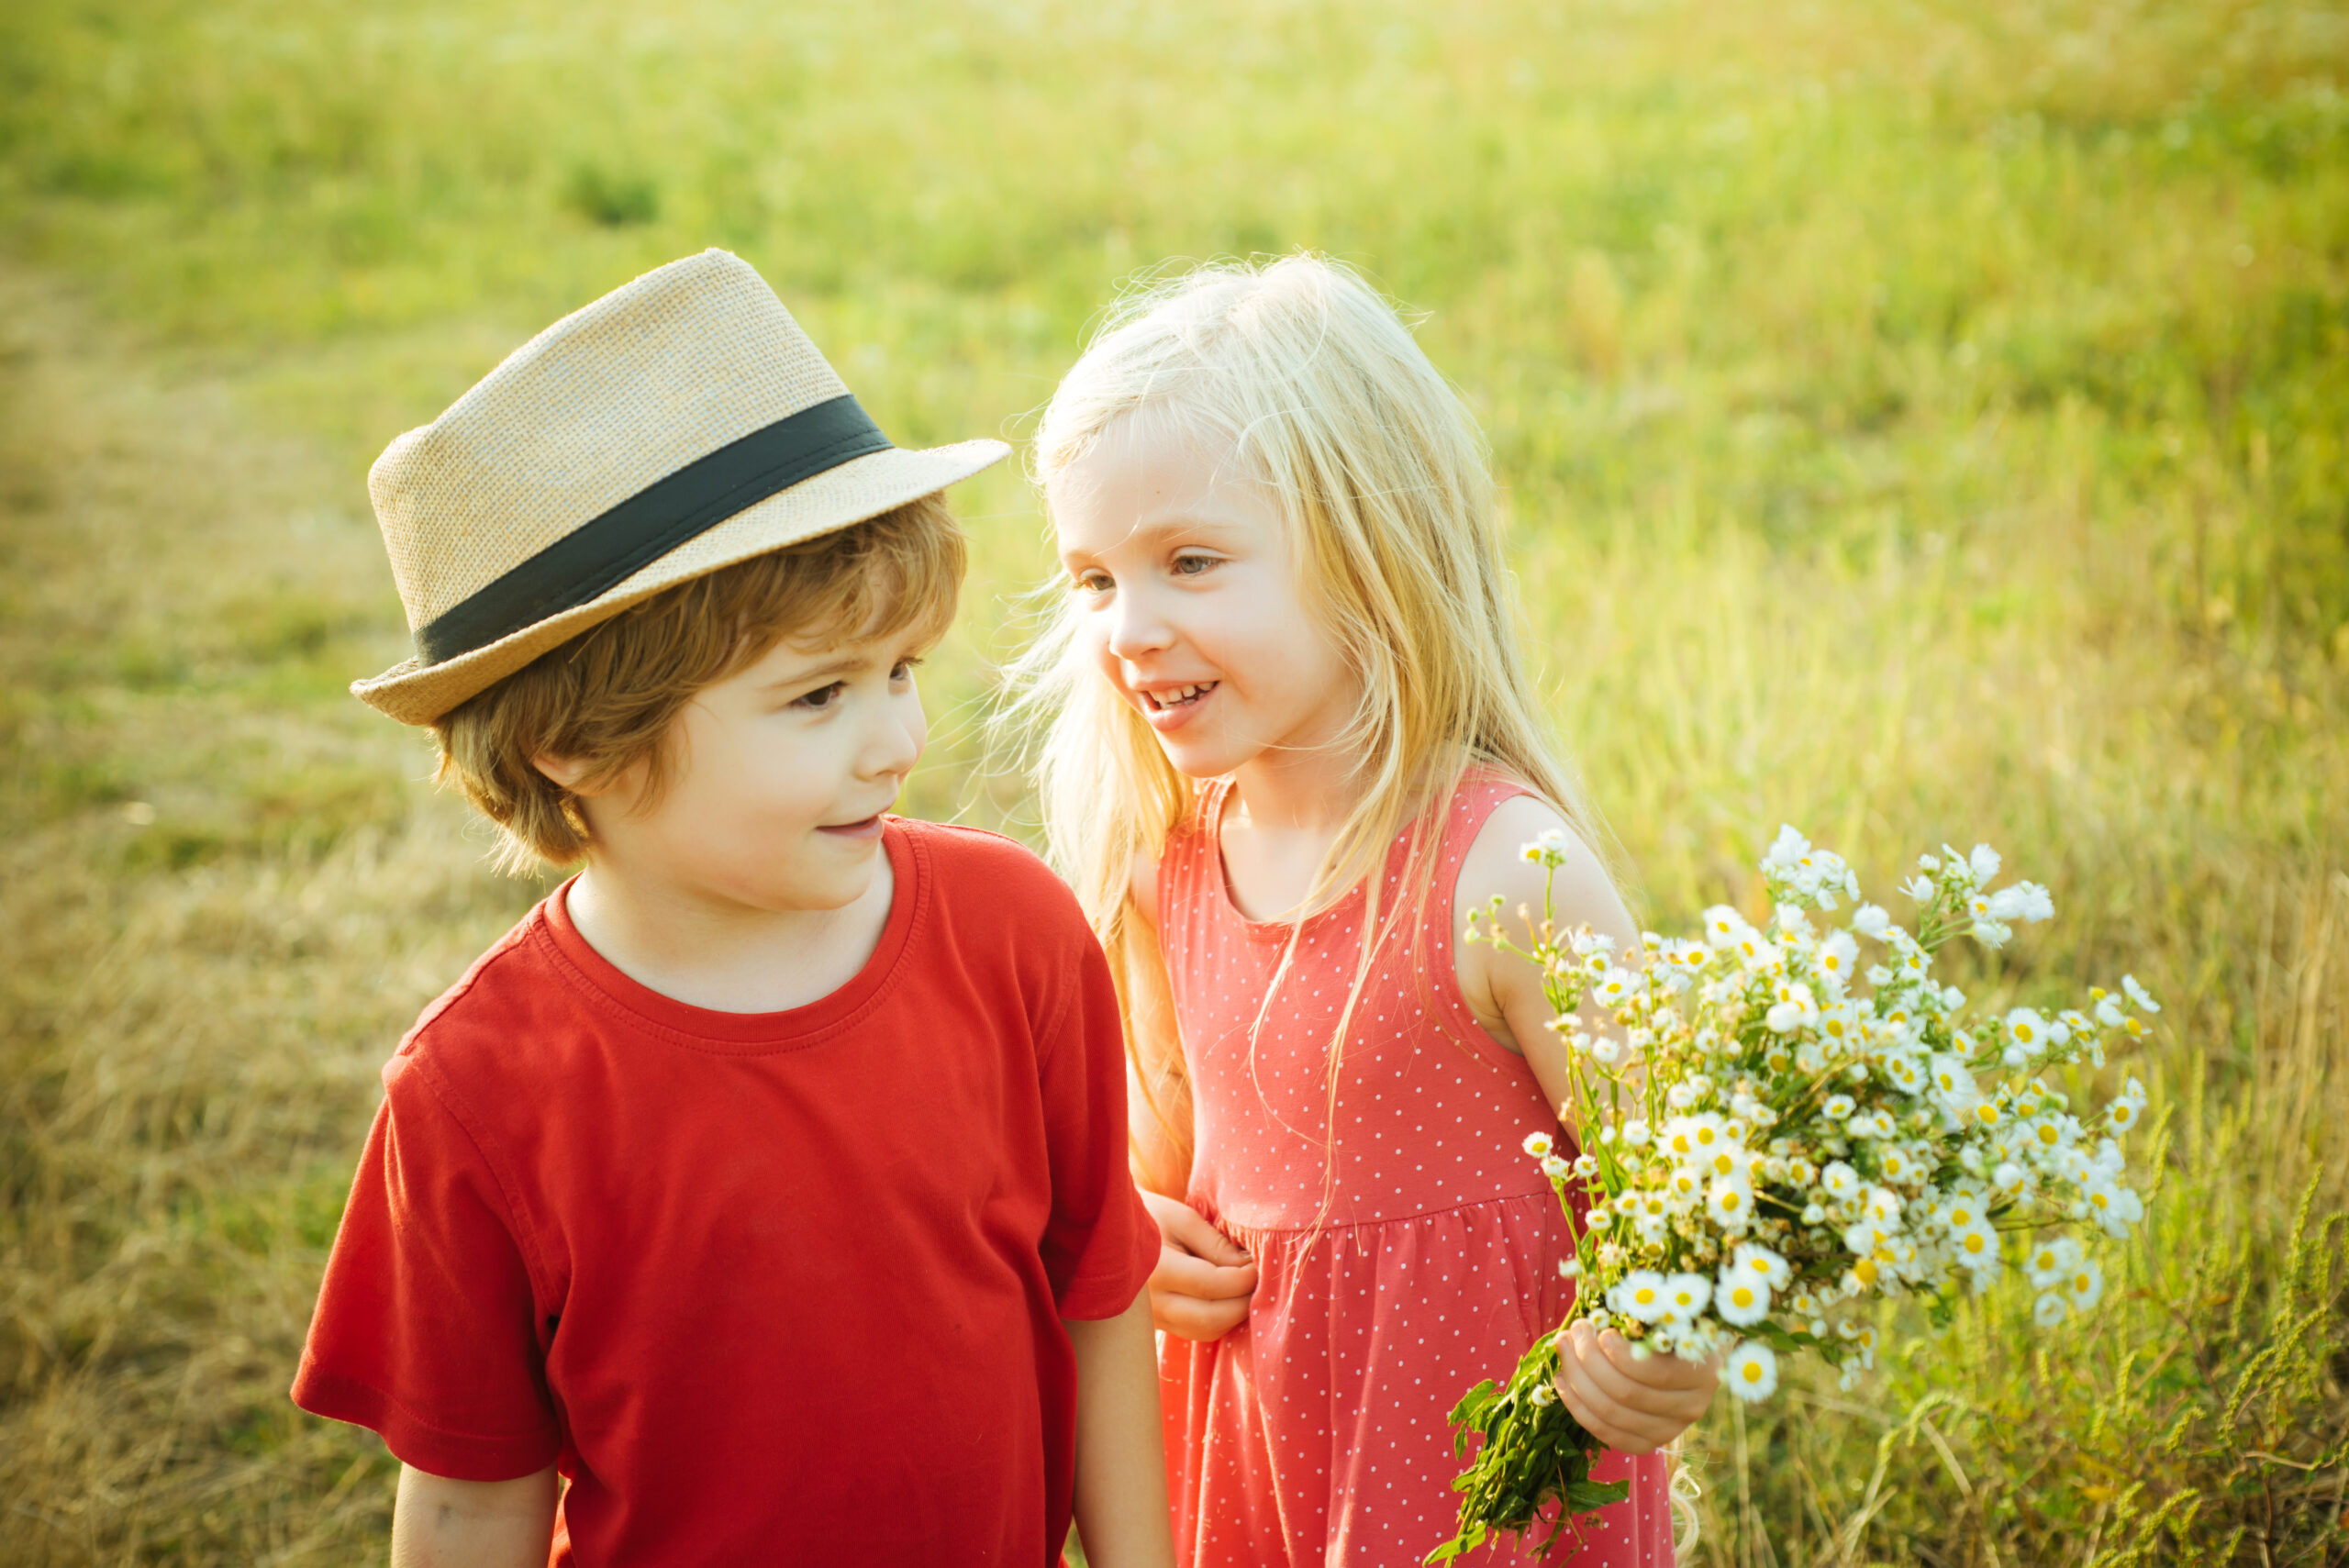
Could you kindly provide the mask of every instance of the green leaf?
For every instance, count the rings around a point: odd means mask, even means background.
[[[1629,1483],[1625,1481],[1605,1483],[1576,1481],[1568,1484],[1564,1494],[1567,1509],[1574,1514],[1588,1513],[1623,1500],[1629,1496]]]

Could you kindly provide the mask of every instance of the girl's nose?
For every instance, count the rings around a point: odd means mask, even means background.
[[[1164,651],[1174,640],[1174,628],[1146,594],[1127,591],[1119,593],[1112,608],[1108,650],[1113,656],[1125,660]]]

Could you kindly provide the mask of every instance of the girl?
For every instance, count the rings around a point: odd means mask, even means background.
[[[1540,872],[1517,851],[1544,831],[1565,835],[1575,857],[1557,884],[1565,922],[1588,921],[1636,952],[1636,932],[1597,852],[1602,830],[1542,732],[1522,667],[1496,503],[1474,421],[1390,309],[1353,274],[1320,258],[1198,270],[1142,296],[1093,342],[1042,416],[1036,459],[1070,589],[1063,613],[1019,673],[1054,713],[1040,764],[1048,838],[1114,959],[1129,1015],[1135,1164],[1165,1245],[1151,1285],[1181,1562],[1381,1568],[1416,1563],[1453,1532],[1451,1406],[1564,1317],[1570,1231],[1522,1140],[1556,1123],[1567,1080],[1532,969],[1486,946],[1455,942],[1465,912],[1498,893],[1510,909],[1540,900]],[[1669,1564],[1665,1444],[1702,1413],[1714,1373],[1582,1332],[1569,1349],[1560,1389],[1574,1415],[1615,1450],[1598,1478],[1631,1480],[1631,1497],[1586,1522],[1580,1564]],[[1505,1540],[1474,1562],[1531,1561]]]

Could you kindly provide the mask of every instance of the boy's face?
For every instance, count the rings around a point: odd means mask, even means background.
[[[871,640],[813,652],[785,641],[742,670],[698,692],[681,710],[662,741],[669,760],[667,787],[648,804],[644,798],[645,766],[635,767],[583,804],[594,840],[590,859],[597,873],[696,904],[769,911],[836,909],[852,903],[869,888],[877,862],[884,813],[893,805],[926,742],[926,719],[912,676],[918,648]]]

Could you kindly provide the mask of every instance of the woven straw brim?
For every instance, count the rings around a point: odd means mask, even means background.
[[[667,588],[721,568],[866,520],[967,479],[1002,460],[1010,450],[999,440],[975,440],[930,450],[888,450],[852,460],[759,502],[687,541],[596,598],[455,659],[426,667],[411,657],[373,679],[353,683],[351,693],[394,718],[414,726],[429,724],[541,655],[627,608]]]

